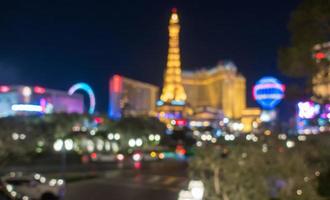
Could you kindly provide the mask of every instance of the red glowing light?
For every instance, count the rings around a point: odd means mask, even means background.
[[[177,13],[177,8],[172,8],[172,13]]]
[[[2,93],[6,93],[10,91],[10,87],[8,86],[0,86],[0,92]]]
[[[97,155],[94,151],[94,153],[90,153],[92,154],[90,155],[93,160],[97,159]]]
[[[182,145],[178,145],[176,149],[176,153],[179,155],[185,155],[186,153],[186,151]]]
[[[137,169],[141,169],[142,165],[141,162],[134,162],[134,168]]]
[[[123,161],[125,158],[126,157],[122,154],[118,154],[116,157],[118,161]]]
[[[94,120],[95,123],[98,124],[102,124],[104,121],[105,120],[101,117],[95,117]]]
[[[38,94],[43,94],[47,91],[46,90],[44,87],[37,86],[34,87],[34,92]]]
[[[110,84],[111,92],[118,93],[122,91],[122,77],[118,75],[114,75],[110,82]]]
[[[187,121],[183,119],[177,119],[179,120],[175,120],[175,124],[178,126],[185,126],[187,123]]]
[[[319,60],[326,58],[326,54],[322,52],[319,52],[315,54],[315,58]]]

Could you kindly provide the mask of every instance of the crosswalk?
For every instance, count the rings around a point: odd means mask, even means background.
[[[157,175],[133,173],[115,172],[107,172],[102,180],[103,181],[109,184],[124,185],[122,186],[138,188],[140,187],[142,188],[159,189],[173,191],[179,191],[182,189],[186,188],[188,184],[188,180],[186,177],[170,176]]]

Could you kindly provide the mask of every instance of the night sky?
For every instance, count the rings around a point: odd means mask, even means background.
[[[265,75],[273,75],[280,78],[285,83],[293,80],[281,75],[277,68],[277,51],[279,47],[288,44],[290,37],[287,27],[291,12],[301,0],[255,0],[247,1],[239,0],[235,1],[221,0],[179,0],[175,1],[161,0],[128,0],[106,1],[76,0],[31,1],[23,0],[19,1],[11,0],[0,2],[0,84],[15,84],[38,85],[56,89],[67,89],[74,83],[83,81],[89,83],[95,90],[97,97],[97,110],[105,112],[107,108],[108,94],[108,78],[116,73],[135,79],[152,83],[162,86],[163,71],[166,63],[168,37],[167,27],[171,8],[177,6],[181,21],[181,45],[183,69],[187,70],[214,66],[221,60],[232,60],[237,66],[240,72],[247,78],[249,90],[257,79]],[[254,105],[250,90],[248,93],[248,101],[250,105]]]

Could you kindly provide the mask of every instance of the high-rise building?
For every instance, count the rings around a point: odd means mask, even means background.
[[[167,64],[164,75],[164,82],[162,92],[160,99],[157,103],[158,109],[161,114],[161,118],[181,118],[185,103],[187,97],[182,83],[181,70],[181,62],[179,42],[180,26],[179,21],[179,17],[175,8],[172,11],[169,23],[169,47],[168,51]]]
[[[131,79],[119,75],[115,75],[110,79],[109,86],[110,97],[109,102],[109,114],[110,118],[117,119],[121,118],[123,116],[133,116],[148,115],[146,116],[154,115],[156,110],[156,106],[155,104],[158,98],[159,88],[154,85]]]
[[[226,63],[221,63],[216,67],[212,69],[208,70],[204,69],[195,71],[184,71],[182,74],[182,83],[186,92],[187,96],[187,104],[194,110],[198,109],[199,107],[203,107],[207,106],[218,109],[222,111],[226,117],[230,118],[237,119],[241,118],[243,110],[246,108],[246,80],[242,75],[238,73],[235,65],[231,62],[224,62]]]
[[[4,117],[20,115],[36,115],[40,114],[61,113],[84,113],[84,100],[83,96],[79,94],[75,94],[69,95],[67,91],[62,91],[49,89],[39,86],[14,86],[2,85],[0,88],[0,117]]]

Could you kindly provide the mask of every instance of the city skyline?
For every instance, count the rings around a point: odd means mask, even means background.
[[[0,199],[16,200],[86,200],[94,199],[129,200],[214,200],[254,199],[261,200],[319,200],[330,199],[330,153],[327,149],[330,144],[330,0],[249,1],[201,0],[119,0],[94,1],[82,0],[28,1],[13,0],[2,2],[0,9]]]
[[[6,4],[13,10],[7,10],[1,15],[6,16],[1,24],[4,30],[0,35],[0,41],[4,44],[0,54],[1,84],[9,84],[42,85],[46,87],[61,89],[66,89],[75,82],[83,81],[91,84],[95,91],[98,99],[97,110],[104,112],[107,108],[107,82],[110,76],[116,73],[139,80],[162,86],[162,75],[166,65],[167,37],[167,24],[171,7],[177,7],[182,20],[181,42],[183,70],[191,70],[205,66],[214,66],[219,60],[233,60],[237,65],[239,70],[247,79],[247,94],[248,104],[255,105],[249,90],[257,79],[264,75],[274,74],[281,79],[285,78],[284,83],[291,80],[281,76],[276,67],[277,48],[281,45],[285,45],[290,38],[286,26],[291,10],[297,7],[294,2],[284,4],[272,2],[268,4],[257,1],[250,3],[246,9],[233,10],[233,4],[222,2],[216,3],[180,2],[155,3],[150,5],[146,1],[142,1],[135,9],[133,5],[125,11],[125,6],[120,3],[111,3],[94,6],[90,9],[101,11],[99,14],[84,15],[88,5],[85,1],[73,11],[69,11],[74,4],[61,8],[61,3],[53,4],[48,3],[36,4],[22,3],[18,5]],[[254,25],[252,22],[266,13],[266,10],[272,18],[259,20]],[[128,36],[131,30],[136,32],[136,37]],[[237,23],[244,17],[247,23]],[[265,47],[261,53],[257,48],[261,46]],[[115,8],[110,12],[106,12],[106,8]],[[59,26],[57,22],[69,21]],[[58,10],[63,12],[51,17]],[[277,12],[273,11],[272,7],[278,8]],[[61,83],[55,77],[61,77]],[[205,12],[209,7],[215,7]],[[124,21],[127,26],[121,26]],[[24,34],[19,31],[24,28]],[[208,51],[204,52],[207,45]]]

